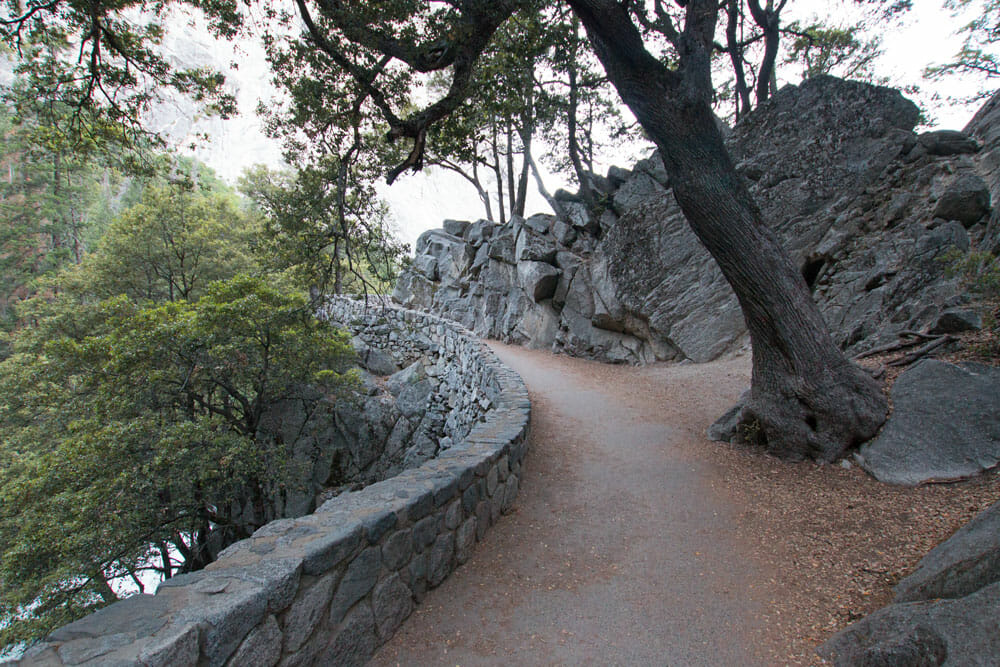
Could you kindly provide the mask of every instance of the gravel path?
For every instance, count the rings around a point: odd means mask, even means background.
[[[748,383],[749,360],[742,358],[702,365],[659,365],[643,368],[611,366],[492,343],[502,360],[523,375],[533,402],[531,445],[516,509],[490,531],[469,561],[427,597],[397,635],[372,660],[375,665],[591,664],[596,665],[748,665],[769,663],[754,651],[762,645],[762,606],[772,593],[765,584],[777,576],[738,534],[736,523],[741,512],[724,480],[725,466],[710,456],[703,429],[735,400]]]

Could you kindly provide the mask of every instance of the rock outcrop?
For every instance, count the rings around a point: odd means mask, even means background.
[[[975,363],[953,364],[926,358],[900,375],[892,389],[893,412],[879,436],[861,447],[855,456],[860,465],[880,481],[906,485],[961,480],[993,468],[1000,462],[1000,369]]]
[[[960,598],[996,583],[1000,583],[1000,501],[982,512],[960,529],[950,538],[936,547],[923,558],[914,572],[902,580],[895,588],[895,599],[897,603],[944,598]]]
[[[948,255],[995,242],[993,202],[1000,193],[996,154],[1000,149],[1000,104],[988,105],[968,130],[914,134],[918,109],[894,90],[821,76],[782,90],[728,133],[728,147],[769,223],[800,267],[839,345],[853,353],[895,340],[899,331],[929,329],[948,313],[960,312],[966,301],[957,279],[947,275]],[[463,324],[482,336],[610,362],[635,363],[674,359],[709,360],[745,347],[748,341],[739,305],[716,265],[688,227],[674,199],[659,158],[655,155],[627,170],[615,167],[594,179],[598,204],[591,210],[578,195],[558,192],[559,216],[538,215],[500,225],[451,221],[419,238],[413,263],[401,276],[393,297],[404,305],[426,308]]]
[[[866,617],[832,637],[819,650],[820,655],[838,666],[867,665],[996,665],[1000,650],[1000,634],[997,623],[1000,613],[1000,502],[983,512],[923,558],[916,571],[898,584],[894,603]]]

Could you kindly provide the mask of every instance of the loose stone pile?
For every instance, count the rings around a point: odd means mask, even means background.
[[[359,302],[333,302],[326,313],[348,323],[373,344],[398,335],[381,349],[420,351],[424,343],[410,344],[400,333],[410,329],[422,332],[435,361],[424,366],[436,372],[435,391],[459,413],[452,418],[454,440],[435,457],[397,476],[328,501],[310,516],[271,522],[249,538],[230,546],[205,570],[167,580],[154,595],[136,595],[55,631],[45,642],[30,649],[16,665],[143,665],[148,666],[361,664],[392,635],[430,588],[439,585],[453,569],[467,560],[474,545],[512,504],[517,494],[526,444],[530,406],[526,388],[517,374],[501,364],[487,347],[456,325],[422,313],[386,310]],[[374,336],[361,327],[373,313],[389,337]]]

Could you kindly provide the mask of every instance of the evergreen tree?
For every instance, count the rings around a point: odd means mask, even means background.
[[[23,303],[10,357],[0,363],[0,645],[40,637],[48,631],[119,598],[125,581],[141,588],[148,572],[164,578],[211,563],[222,548],[276,517],[284,490],[295,484],[296,467],[290,463],[293,445],[262,432],[262,419],[271,406],[294,400],[309,414],[346,391],[353,382],[348,366],[353,355],[347,335],[317,320],[305,295],[287,288],[280,277],[263,274],[251,259],[253,219],[238,211],[227,194],[203,191],[183,181],[149,186],[138,203],[115,220],[93,254],[49,279],[49,288]]]
[[[1000,40],[1000,0],[984,0],[980,3],[972,0],[947,0],[946,5],[957,13],[981,5],[975,17],[964,26],[960,31],[965,37],[962,47],[949,62],[930,67],[926,71],[926,75],[932,79],[955,75],[970,75],[982,82],[978,92],[965,101],[978,101],[992,95],[996,87],[992,81],[1000,76],[1000,56],[997,51]]]

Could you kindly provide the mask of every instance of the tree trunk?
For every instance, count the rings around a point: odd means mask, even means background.
[[[581,161],[577,130],[578,97],[579,93],[577,72],[574,53],[568,64],[569,102],[567,113],[567,127],[569,155],[580,186],[579,193],[590,210],[594,209],[594,201],[591,180]]]
[[[483,202],[488,222],[494,222],[494,218],[489,194],[487,190],[483,187],[478,174],[478,151],[473,155],[472,168],[472,178],[468,179],[474,186],[480,199]]]
[[[740,16],[740,0],[730,0],[726,10],[728,18],[726,32],[727,41],[726,46],[734,73],[734,90],[735,120],[739,121],[743,114],[749,111],[751,106],[749,89],[745,78],[743,50],[739,43],[737,32]]]
[[[526,137],[522,136],[522,144],[523,148],[522,157],[522,162],[517,184],[517,194],[515,202],[515,214],[521,217],[525,217],[526,202],[530,165],[531,136],[529,133]]]
[[[780,38],[779,25],[780,21],[779,10],[774,10],[772,1],[768,1],[766,7],[761,7],[758,0],[749,0],[748,5],[754,20],[763,32],[765,43],[765,50],[758,73],[757,86],[757,106],[761,106],[776,90],[776,60],[778,53]]]
[[[534,130],[534,108],[533,89],[529,87],[526,100],[525,108],[521,115],[518,131],[522,146],[522,162],[517,184],[517,192],[515,202],[515,213],[521,217],[525,216],[526,201],[530,164],[531,149]]]
[[[753,347],[752,393],[739,419],[744,433],[778,456],[791,459],[811,458],[829,462],[874,435],[885,419],[887,404],[880,388],[870,376],[847,360],[834,343],[802,277],[770,229],[763,224],[760,211],[730,159],[711,110],[710,50],[699,39],[710,41],[715,25],[685,26],[679,70],[669,71],[647,52],[629,16],[615,0],[567,0],[583,22],[596,51],[616,89],[658,147],[676,199],[694,232],[715,259],[739,299]],[[689,8],[689,20],[711,3],[692,3],[704,6]]]
[[[335,237],[333,251],[334,287],[334,294],[339,295],[343,293],[343,271],[340,259],[341,257],[340,238],[339,235]]]
[[[104,602],[111,603],[118,601],[119,598],[101,572],[93,576],[92,582],[95,590],[101,597]]]
[[[497,184],[498,208],[500,218],[499,222],[502,226],[506,224],[506,212],[504,192],[504,186],[500,154],[499,156],[498,133],[495,121],[492,126],[491,148],[493,161],[491,165]]]
[[[504,131],[506,138],[506,156],[505,156],[509,212],[511,219],[518,214],[516,204],[515,170],[514,161],[514,148],[513,139],[515,131],[510,117],[506,117],[504,125]]]
[[[566,214],[559,201],[554,198],[545,186],[538,167],[531,153],[527,151],[526,158],[528,159],[531,172],[535,180],[537,189],[539,193],[546,201],[550,206],[557,217],[565,218]]]

